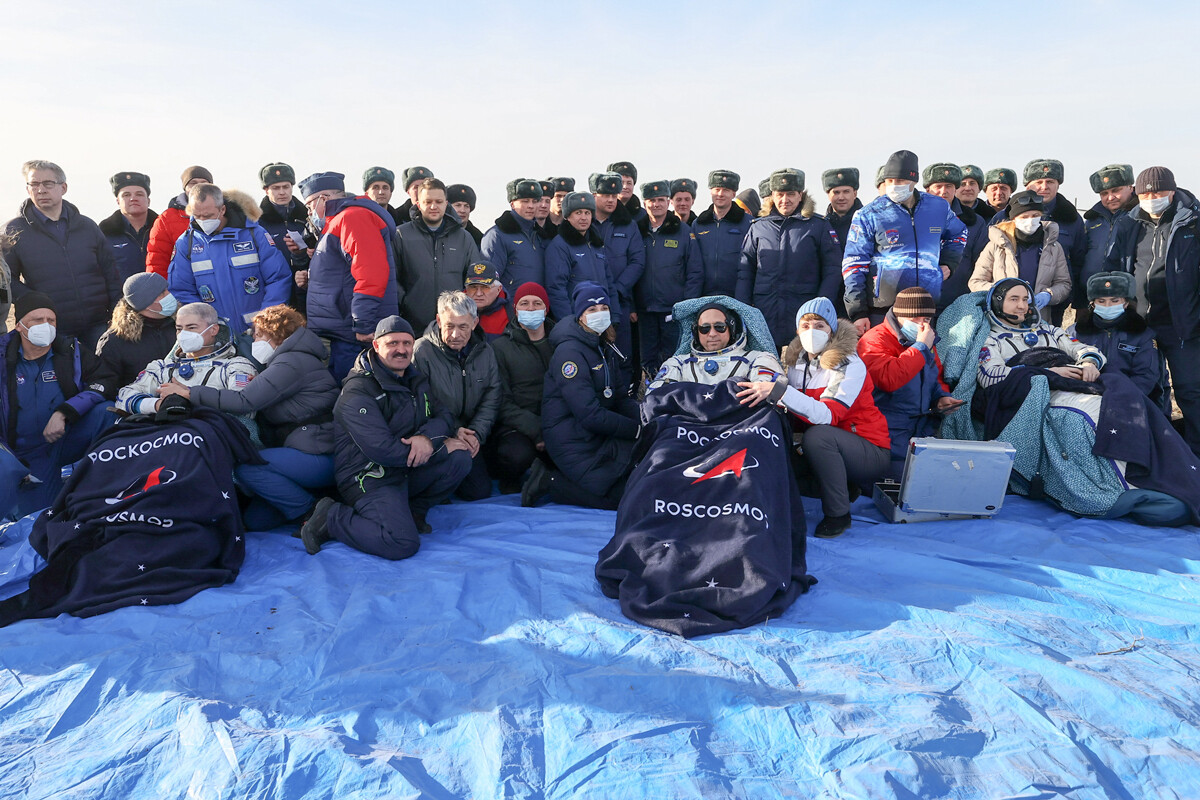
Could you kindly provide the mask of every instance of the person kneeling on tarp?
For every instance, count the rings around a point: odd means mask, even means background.
[[[690,346],[686,347],[681,342],[676,354],[665,361],[648,387],[651,391],[673,383],[686,382],[714,385],[730,380],[774,381],[784,372],[773,352],[775,348],[762,311],[724,296],[682,301],[674,305],[673,314],[681,329],[691,331]]]
[[[629,384],[620,377],[626,373],[625,358],[614,345],[616,334],[610,318],[610,298],[604,287],[586,280],[576,286],[573,296],[574,319],[563,319],[550,337],[556,348],[545,378],[542,412],[543,434],[547,451],[558,469],[552,470],[536,460],[522,492],[522,505],[534,505],[548,490],[553,502],[616,510],[632,467],[634,445],[639,433],[639,409],[629,394]]]
[[[797,479],[805,496],[821,496],[824,517],[813,532],[816,537],[831,538],[843,534],[851,525],[850,505],[860,486],[873,484],[887,473],[890,460],[887,422],[874,404],[872,380],[856,351],[858,332],[848,320],[838,320],[831,301],[820,296],[802,305],[796,315],[797,337],[784,349],[782,362],[787,371],[786,383],[740,383],[742,401],[752,406],[764,399],[779,403],[792,414],[793,427],[804,435],[797,465]]]
[[[891,443],[891,477],[899,480],[902,475],[910,438],[936,436],[940,423],[940,416],[962,405],[962,401],[953,398],[942,380],[942,366],[935,344],[936,336],[931,320],[936,311],[933,296],[924,288],[912,287],[901,291],[881,324],[872,328],[860,338],[857,350],[874,384],[874,402],[887,421]]]
[[[87,385],[95,361],[73,337],[56,336],[56,314],[52,298],[40,292],[28,292],[15,301],[16,329],[0,337],[0,350],[4,355],[4,378],[0,383],[0,428],[6,448],[0,448],[0,471],[7,476],[0,497],[0,516],[23,515],[50,505],[61,487],[61,467],[79,460],[94,437],[115,420],[101,394]]]
[[[316,554],[324,542],[333,539],[370,554],[397,561],[414,555],[420,546],[418,534],[432,531],[425,519],[428,509],[448,498],[472,468],[471,457],[465,444],[453,437],[454,419],[435,404],[426,376],[411,362],[415,338],[411,325],[400,316],[390,316],[378,322],[371,348],[360,354],[346,379],[334,409],[335,479],[344,504],[322,497],[299,532],[308,553]]]

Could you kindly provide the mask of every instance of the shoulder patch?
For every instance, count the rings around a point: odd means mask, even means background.
[[[567,361],[563,363],[561,370],[563,376],[568,379],[574,378],[578,373],[578,367],[576,363],[572,361]]]
[[[990,350],[987,346],[980,349],[979,357],[979,361],[987,361],[990,357]]]
[[[666,376],[668,372],[668,368],[664,366],[657,372],[655,380],[660,379]]]

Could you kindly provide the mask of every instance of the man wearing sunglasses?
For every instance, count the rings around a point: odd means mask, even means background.
[[[732,379],[742,381],[773,381],[784,372],[773,352],[774,348],[765,320],[760,311],[727,298],[708,297],[684,301],[675,305],[674,311],[679,324],[692,332],[690,346],[683,346],[664,362],[649,387],[651,391],[665,385],[678,382],[690,382],[713,385]]]

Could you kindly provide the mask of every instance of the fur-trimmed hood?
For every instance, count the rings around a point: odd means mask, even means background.
[[[851,356],[856,354],[859,335],[853,323],[846,319],[839,319],[837,329],[832,335],[828,344],[819,355],[819,365],[826,369],[836,369],[847,363]],[[783,349],[781,363],[787,369],[797,365],[800,359],[808,360],[808,355],[801,344],[799,336],[795,336],[791,342]]]
[[[224,198],[226,203],[227,215],[231,204],[239,209],[243,214],[246,220],[257,223],[263,213],[259,205],[252,196],[240,190],[231,189],[223,192]]]
[[[746,209],[734,202],[722,220],[730,222],[732,224],[739,224],[747,215]],[[716,220],[713,207],[711,204],[707,209],[701,212],[696,218],[696,224],[713,224]]]
[[[565,218],[558,226],[558,234],[569,246],[576,247],[590,244],[594,247],[601,248],[605,245],[603,239],[596,231],[594,227],[590,227],[585,233],[581,233],[571,226]]]

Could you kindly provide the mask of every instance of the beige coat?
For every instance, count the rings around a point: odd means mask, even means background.
[[[988,228],[989,241],[977,260],[967,287],[972,291],[986,291],[996,282],[1005,278],[1019,278],[1019,267],[1015,242],[1015,222],[1010,219]],[[1050,305],[1057,305],[1069,299],[1072,284],[1063,247],[1057,240],[1059,228],[1056,222],[1042,221],[1044,240],[1034,287],[1034,293],[1049,292],[1051,296]]]

